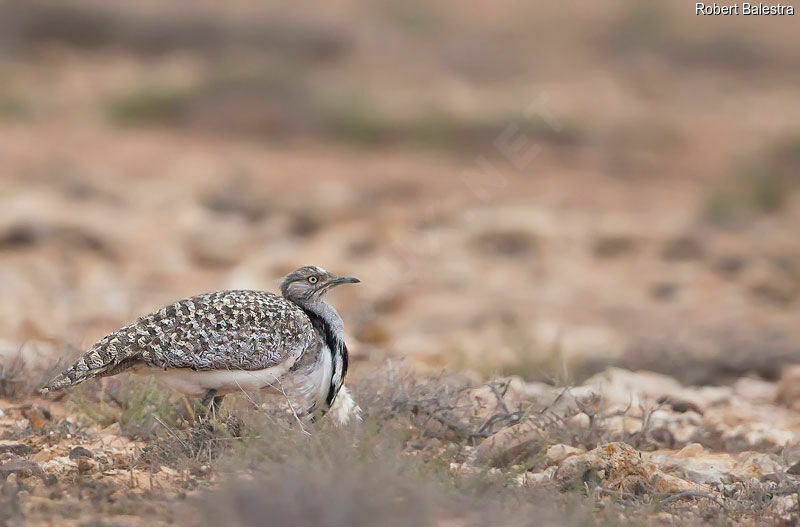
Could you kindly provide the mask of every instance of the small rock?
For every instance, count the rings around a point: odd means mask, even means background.
[[[709,456],[685,458],[682,462],[678,462],[674,465],[667,461],[665,461],[671,470],[677,470],[684,478],[695,483],[707,485],[710,484],[720,484],[732,481],[730,476],[733,468],[733,462],[728,455],[720,457],[719,456],[707,455]]]
[[[757,478],[761,481],[779,481],[783,471],[781,464],[768,454],[757,452],[743,452],[737,458],[737,466],[740,470],[745,471],[745,474],[749,472],[752,476]]]
[[[5,226],[0,233],[0,250],[16,250],[36,245],[38,243],[46,237],[46,227],[42,225],[27,223],[19,223]]]
[[[796,493],[791,495],[779,496],[773,497],[773,508],[777,517],[782,519],[781,525],[793,525],[796,523],[797,513]]]
[[[680,289],[680,285],[674,282],[666,281],[661,281],[651,285],[650,292],[651,297],[660,301],[668,301],[674,299],[677,295]]]
[[[82,474],[86,474],[94,471],[96,467],[96,463],[92,460],[84,457],[77,458],[77,463],[78,471]]]
[[[714,261],[712,266],[714,270],[723,275],[730,278],[737,276],[747,265],[747,259],[743,256],[732,254],[719,257],[716,261]]]
[[[692,237],[686,236],[673,239],[666,244],[661,255],[662,259],[670,261],[687,261],[700,259],[704,257],[705,252],[700,241]]]
[[[35,453],[36,451],[32,448],[27,445],[20,443],[15,443],[13,444],[8,444],[0,445],[0,454],[5,453],[11,453],[18,456],[27,456]]]
[[[707,489],[698,484],[664,472],[656,471],[651,478],[651,482],[655,492],[665,494],[672,494],[680,492],[701,492]]]
[[[478,445],[476,452],[476,460],[481,463],[486,463],[494,467],[504,467],[521,461],[540,452],[545,443],[541,430],[527,422],[515,425],[504,429],[487,438]]]
[[[23,408],[21,412],[23,416],[29,421],[32,428],[37,429],[44,427],[50,421],[52,417],[50,413],[47,409],[36,406],[35,407]]]
[[[93,458],[94,456],[92,452],[85,448],[81,446],[77,446],[72,449],[69,453],[69,459],[75,460],[81,458]]]
[[[177,477],[181,474],[176,470],[166,466],[161,466],[160,468],[162,472],[172,477]],[[453,469],[453,465],[455,465],[456,464],[451,464],[451,469]]]
[[[120,453],[113,453],[112,456],[112,463],[114,468],[125,469],[130,468],[131,460],[130,456]]]
[[[780,428],[773,423],[755,422],[743,422],[724,431],[721,437],[725,444],[727,450],[733,451],[752,450],[770,450],[774,451],[796,443],[796,437],[792,431]]]
[[[34,476],[44,477],[44,473],[38,464],[33,461],[20,458],[16,458],[6,462],[0,466],[0,480],[3,480],[11,474],[15,474],[19,477],[22,478]]]
[[[612,435],[612,437],[622,437],[635,435],[642,430],[642,420],[638,417],[626,415],[614,415],[604,420],[604,426]],[[579,427],[586,429],[589,425],[588,415],[582,414],[577,415],[585,415],[584,424]],[[576,421],[570,421],[571,423],[576,424]]]
[[[681,400],[668,395],[664,395],[657,399],[658,404],[667,405],[671,407],[675,412],[682,413],[692,411],[701,415],[704,413],[696,404],[691,401]]]
[[[761,481],[777,481],[782,473],[781,465],[769,455],[757,452],[744,452],[736,456],[726,453],[706,453],[702,446],[694,443],[677,452],[663,451],[654,452],[648,455],[649,459],[664,471],[668,471],[694,483],[705,485],[719,485],[735,482],[744,482],[752,480]]]
[[[591,486],[602,484],[604,488],[614,491],[630,493],[636,495],[644,494],[650,486],[650,480],[655,472],[653,464],[645,460],[639,452],[626,443],[616,442],[600,446],[584,454],[570,456],[563,461],[555,474],[554,478],[564,490],[583,488],[587,483]]]
[[[800,461],[794,463],[786,472],[791,475],[800,475]]]
[[[552,481],[554,475],[557,469],[557,466],[551,466],[541,472],[524,472],[517,477],[517,483],[523,486],[528,487],[545,484]]]
[[[612,258],[621,256],[631,252],[637,248],[637,240],[632,237],[621,235],[608,235],[596,239],[593,244],[592,249],[593,253],[596,258]]]
[[[677,452],[676,457],[683,458],[688,458],[697,457],[701,456],[705,454],[705,450],[703,446],[699,443],[691,443],[683,448]]]
[[[742,377],[735,382],[733,387],[735,394],[751,402],[766,403],[771,403],[776,400],[778,389],[776,384],[752,377]]]
[[[566,421],[572,426],[583,429],[588,429],[591,425],[592,421],[590,417],[585,412],[580,412],[573,416]]]
[[[513,258],[528,256],[538,250],[538,239],[531,233],[527,231],[515,229],[484,232],[473,240],[473,246],[480,252],[489,256]]]
[[[56,476],[65,476],[74,473],[77,469],[77,462],[70,459],[66,456],[58,456],[42,464],[42,468],[49,474]]]
[[[674,378],[657,373],[646,371],[640,371],[634,372],[620,368],[612,367],[591,377],[584,382],[584,387],[591,387],[597,391],[608,405],[621,408],[634,407],[654,402],[664,395],[678,394],[684,392],[684,387]]]
[[[560,391],[551,385],[541,382],[526,382],[521,378],[513,375],[510,379],[508,392],[512,393],[518,401],[535,402],[542,406],[548,406],[554,403],[558,397]]]
[[[33,455],[32,458],[33,461],[41,463],[44,462],[49,461],[54,458],[54,453],[48,449],[43,449]]]
[[[777,278],[761,281],[753,285],[750,289],[751,295],[762,302],[782,308],[789,306],[797,298],[800,293],[800,288],[786,280],[781,280]]]
[[[120,424],[116,422],[101,430],[101,440],[106,444],[113,442],[118,440],[122,434]]]
[[[781,377],[777,385],[775,399],[778,403],[795,410],[800,410],[800,365],[792,365],[783,369]]]
[[[569,445],[561,444],[557,444],[548,448],[546,452],[546,458],[548,465],[554,465],[558,464],[565,459],[573,455],[584,453],[584,449],[574,447]]]

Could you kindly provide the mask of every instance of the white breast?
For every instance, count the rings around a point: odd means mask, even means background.
[[[320,406],[327,395],[330,384],[333,368],[332,364],[331,353],[327,345],[325,345],[320,352],[319,359],[310,370],[297,372],[288,379],[288,383],[292,386],[292,390],[308,401],[309,406],[315,402],[318,402]]]
[[[239,370],[217,370],[199,371],[188,369],[171,369],[139,368],[131,371],[135,373],[153,375],[166,384],[169,388],[191,397],[202,397],[210,390],[216,390],[219,395],[240,392],[256,391],[266,389],[285,394],[301,405],[305,404],[310,405],[325,398],[329,387],[333,368],[330,350],[326,347],[319,353],[319,359],[312,367],[289,373],[292,364],[286,363],[264,369],[251,371]]]
[[[254,391],[270,387],[279,388],[279,382],[288,370],[288,365],[280,365],[274,367],[258,370],[249,371],[239,370],[222,370],[196,371],[188,369],[171,369],[163,370],[147,368],[136,372],[141,373],[151,374],[157,377],[173,390],[191,397],[201,397],[212,389],[217,390],[219,395],[241,391]]]

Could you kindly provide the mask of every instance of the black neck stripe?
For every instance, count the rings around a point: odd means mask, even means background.
[[[325,411],[332,405],[338,392],[342,385],[348,369],[349,363],[348,351],[344,341],[338,338],[334,333],[329,323],[318,315],[308,310],[304,310],[311,320],[315,328],[320,334],[331,353],[332,369],[330,384],[325,400],[326,406]],[[338,364],[337,357],[341,357],[341,371],[338,384],[336,381]]]

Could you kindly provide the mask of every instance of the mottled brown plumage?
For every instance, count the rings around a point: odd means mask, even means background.
[[[268,292],[240,290],[209,293],[182,300],[140,318],[134,323],[106,336],[94,345],[72,366],[45,386],[41,392],[53,391],[78,384],[89,378],[115,374],[139,365],[162,369],[173,368],[189,368],[195,370],[258,370],[274,366],[289,358],[290,354],[310,347],[319,336],[314,330],[309,317],[294,303]]]
[[[169,386],[190,396],[205,396],[218,402],[222,394],[240,390],[269,388],[275,390],[277,384],[284,395],[305,406],[307,412],[324,412],[331,407],[342,386],[347,370],[347,352],[342,321],[334,309],[321,300],[326,292],[339,284],[359,282],[353,278],[336,276],[318,267],[301,267],[285,277],[281,285],[282,296],[260,291],[239,290],[208,293],[179,301],[144,317],[103,338],[89,349],[69,368],[41,389],[42,394],[76,385],[90,378],[112,375],[125,371],[160,375]],[[355,407],[346,390],[342,390],[347,400],[343,405],[346,414]]]

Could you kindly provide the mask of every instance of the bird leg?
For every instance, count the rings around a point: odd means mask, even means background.
[[[220,410],[221,406],[224,396],[220,395],[221,396],[217,396],[213,397],[211,405],[212,411],[215,417],[216,417],[218,411]]]
[[[206,409],[206,412],[204,418],[212,417],[216,418],[220,406],[224,397],[223,395],[217,395],[217,389],[209,389],[204,396],[201,402],[202,407]]]

